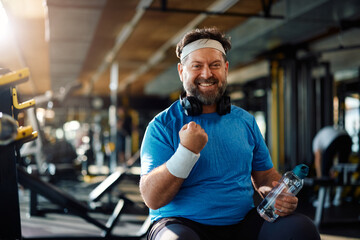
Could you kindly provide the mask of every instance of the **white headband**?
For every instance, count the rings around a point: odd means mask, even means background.
[[[226,55],[225,51],[222,45],[219,41],[211,39],[200,39],[190,43],[183,48],[180,59],[182,61],[187,55],[196,50],[203,48],[213,48],[218,50],[224,54],[225,55]]]

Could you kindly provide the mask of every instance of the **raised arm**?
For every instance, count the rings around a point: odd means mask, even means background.
[[[180,139],[180,144],[181,144],[175,153],[167,162],[151,171],[151,172],[141,177],[140,182],[140,191],[147,206],[152,209],[157,209],[169,203],[175,196],[179,190],[182,184],[189,174],[192,168],[195,164],[199,156],[200,151],[205,147],[208,137],[204,130],[199,125],[194,122],[191,122],[183,126],[179,133]]]

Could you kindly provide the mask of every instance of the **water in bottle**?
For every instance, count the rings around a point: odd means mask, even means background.
[[[271,190],[269,194],[262,201],[257,208],[258,213],[267,221],[272,222],[276,220],[278,216],[275,212],[275,208],[274,205],[277,198],[279,194],[289,194],[296,195],[301,189],[303,185],[303,179],[307,176],[309,169],[305,164],[301,164],[296,166],[293,170],[285,173],[279,181],[279,184]]]

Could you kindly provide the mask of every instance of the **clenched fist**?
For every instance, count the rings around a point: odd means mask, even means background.
[[[200,153],[201,151],[205,146],[208,140],[208,136],[207,134],[201,126],[192,121],[191,123],[185,124],[179,132],[180,139],[180,143],[189,150],[195,153],[196,154]]]

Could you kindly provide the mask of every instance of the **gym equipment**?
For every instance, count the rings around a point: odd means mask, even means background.
[[[138,151],[127,161],[128,167],[129,168],[116,171],[110,175],[95,188],[94,189],[89,195],[89,203],[91,204],[97,202],[106,194],[111,192],[116,185],[120,183],[125,177],[133,177],[137,175],[132,173],[131,174],[131,169],[138,159],[139,159],[140,151]],[[125,200],[128,204],[129,203],[133,204],[133,202],[121,194],[121,198]],[[111,201],[111,198],[109,198],[109,201]]]
[[[0,146],[0,190],[1,194],[0,203],[0,216],[1,224],[0,239],[21,239],[22,235],[21,230],[19,202],[17,176],[16,165],[17,157],[19,154],[17,145],[19,144],[22,139],[20,130],[19,142],[10,141],[9,143],[3,146]],[[28,69],[25,69],[17,71],[13,71],[2,69],[0,69],[0,112],[1,112],[10,116],[15,120],[17,119],[17,109],[13,107],[13,98],[11,92],[14,86],[27,80],[29,73]],[[25,134],[26,137],[29,134]]]
[[[5,88],[19,84],[25,82],[29,79],[29,69],[27,68],[25,68],[20,70],[14,71],[4,70],[5,74],[3,74],[0,78],[0,86],[1,88]]]
[[[3,114],[1,111],[0,113],[0,145],[6,145],[13,141],[16,138],[17,134],[17,124],[15,120],[13,118],[6,114]]]
[[[12,92],[13,104],[14,107],[19,110],[25,109],[31,107],[35,105],[35,100],[33,99],[29,100],[19,104],[18,101],[17,92],[15,88],[12,88]]]
[[[333,166],[332,169],[339,174],[337,178],[324,177],[320,178],[306,178],[304,183],[308,186],[314,186],[319,185],[318,198],[318,204],[316,208],[314,220],[315,225],[318,227],[327,223],[323,219],[323,214],[326,194],[328,190],[329,192],[330,187],[341,186],[360,186],[360,180],[352,181],[350,176],[354,173],[360,173],[360,165],[352,163],[344,163],[338,164]],[[360,218],[355,220],[352,221],[359,221]]]
[[[94,211],[98,210],[107,212],[107,210],[115,205],[112,201],[111,193],[115,186],[121,182],[124,178],[128,177],[134,177],[134,174],[132,174],[130,169],[122,169],[113,173],[107,177],[90,192],[88,199],[88,206],[84,203],[80,203],[87,207],[89,211]],[[30,216],[40,216],[48,212],[52,212],[54,209],[42,209],[38,208],[38,203],[36,195],[37,194],[43,195],[42,187],[38,185],[28,185],[27,186],[28,182],[21,182],[28,176],[38,180],[44,182],[45,185],[56,188],[55,186],[43,181],[38,177],[31,176],[31,172],[30,174],[27,170],[26,173],[27,175],[19,179],[20,184],[30,189],[31,193],[30,208]],[[126,202],[125,203],[133,205],[134,203],[123,194],[121,193],[117,196]],[[101,203],[100,205],[100,201],[107,193],[109,197],[107,204]],[[24,167],[20,171],[25,171]],[[57,201],[53,202],[57,204]],[[49,199],[52,201],[52,198]],[[61,205],[61,207],[65,207]],[[105,207],[102,205],[106,205]],[[21,174],[24,175],[24,173]]]
[[[112,236],[111,232],[119,218],[127,201],[120,198],[115,207],[109,219],[105,224],[89,215],[90,211],[87,205],[77,200],[68,194],[52,185],[36,177],[32,176],[23,169],[20,165],[16,166],[16,162],[20,160],[20,154],[19,150],[22,144],[28,141],[33,140],[37,137],[37,132],[33,132],[32,127],[21,127],[17,129],[17,134],[11,136],[12,140],[7,143],[0,146],[0,190],[1,194],[0,203],[0,218],[1,224],[0,239],[26,239],[22,236],[19,204],[18,183],[31,190],[32,192],[30,197],[36,201],[36,195],[39,194],[61,207],[65,210],[76,215],[103,230],[102,236],[86,237],[48,237],[52,239],[139,239],[145,236],[147,230],[150,224],[150,218],[147,219],[138,233],[131,236]],[[16,89],[15,92],[13,86],[19,83],[23,82],[27,79],[28,69],[20,74],[16,72],[9,72],[0,71],[0,74],[5,74],[5,76],[0,75],[0,112],[11,116],[15,121],[17,118],[18,111],[28,107],[33,107],[35,103],[32,99],[24,103],[18,103]],[[106,192],[112,188],[106,188]],[[35,204],[35,201],[30,204]]]
[[[103,230],[102,235],[103,237],[107,238],[112,236],[111,232],[123,212],[123,211],[127,204],[134,204],[131,200],[127,198],[122,194],[120,194],[119,199],[114,208],[106,224],[104,224],[90,216],[89,213],[94,212],[100,199],[107,194],[109,194],[116,185],[123,179],[128,176],[132,176],[133,175],[129,169],[114,172],[98,185],[89,195],[88,206],[87,204],[76,199],[62,190],[51,184],[44,181],[37,177],[31,175],[25,171],[22,167],[18,166],[18,180],[21,185],[31,190],[30,195],[30,215],[41,215],[51,211],[48,209],[42,209],[38,208],[37,194],[38,194],[44,197],[53,203],[61,207],[63,212],[67,212],[80,217],[92,224]],[[145,235],[150,225],[150,218],[148,217],[137,234],[133,236],[124,236],[128,239],[139,239]],[[138,151],[130,160],[133,165],[139,157]],[[118,239],[123,239],[122,237]]]
[[[20,151],[22,157],[33,156],[35,160],[35,164],[31,167],[37,170],[38,173],[42,175],[49,173],[50,169],[54,180],[57,174],[60,172],[72,175],[74,170],[73,162],[77,155],[71,144],[64,140],[58,141],[52,143],[47,140],[38,120],[35,112],[36,108],[32,102],[28,101],[22,104],[17,104],[16,95],[16,91],[13,90],[13,100],[20,108],[26,105],[34,107],[27,110],[27,114],[30,121],[35,130],[39,133],[36,141],[23,145]],[[42,95],[34,97],[36,104],[43,104],[52,101],[62,102],[68,97],[70,93],[79,87],[80,85],[76,83],[69,83],[57,93],[54,93],[50,91]]]
[[[65,192],[49,183],[45,182],[38,178],[30,175],[22,167],[18,167],[18,179],[20,184],[26,188],[31,189],[31,204],[36,204],[36,194],[39,194],[56,204],[64,209],[64,211],[82,218],[88,222],[98,227],[103,230],[102,235],[103,237],[107,238],[111,236],[111,232],[118,220],[123,210],[126,203],[125,199],[119,199],[119,200],[114,209],[106,224],[104,224],[98,220],[95,219],[88,214],[93,210],[89,209],[87,205],[77,200],[73,197]],[[146,232],[140,235],[126,236],[129,240],[131,236],[134,239],[138,239],[143,236]],[[33,211],[35,209],[32,207]]]
[[[33,129],[31,126],[20,126],[17,130],[17,135],[15,139],[15,141],[21,141],[21,144],[23,144],[30,141],[35,140],[37,138],[38,134],[35,130],[34,132]]]

